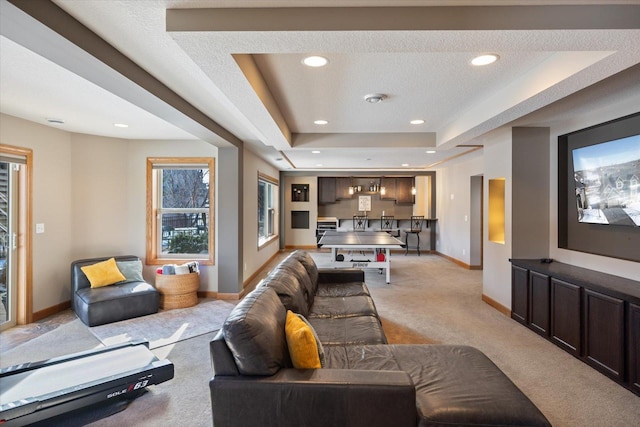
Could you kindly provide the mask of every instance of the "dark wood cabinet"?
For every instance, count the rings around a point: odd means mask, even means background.
[[[380,195],[381,200],[396,200],[396,178],[390,177],[381,177],[380,182],[380,187],[385,189],[385,193]]]
[[[529,326],[536,332],[546,337],[550,335],[550,280],[549,276],[533,271],[529,272]]]
[[[551,280],[551,339],[558,345],[570,353],[576,356],[580,356],[581,352],[581,287],[553,278]]]
[[[336,199],[350,199],[354,196],[348,192],[350,188],[353,190],[351,177],[335,177],[336,185]]]
[[[336,202],[336,178],[332,177],[318,177],[318,204],[328,204]]]
[[[640,396],[640,282],[558,262],[542,263],[538,260],[512,259],[512,318],[538,333],[558,346]]]
[[[405,204],[414,203],[414,196],[413,192],[414,186],[414,177],[396,177],[396,186],[395,195],[396,203],[401,204]]]
[[[628,327],[627,325],[628,335],[628,371],[629,384],[632,390],[639,394],[640,394],[640,305],[633,304],[629,304]]]
[[[585,288],[584,293],[585,332],[584,349],[584,355],[588,363],[603,373],[620,381],[624,380],[624,301]]]
[[[528,270],[517,266],[512,266],[511,272],[512,274],[512,306],[511,317],[515,320],[526,325],[529,323],[528,308]]]

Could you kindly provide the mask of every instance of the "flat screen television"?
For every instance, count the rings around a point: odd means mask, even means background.
[[[572,149],[573,171],[578,222],[582,223],[616,225],[621,226],[640,227],[640,134]]]

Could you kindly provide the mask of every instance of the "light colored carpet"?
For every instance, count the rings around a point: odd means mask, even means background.
[[[483,351],[538,407],[554,426],[594,426],[640,426],[640,398],[629,391],[520,324],[499,312],[482,301],[482,271],[465,270],[442,257],[434,255],[394,255],[392,259],[391,284],[384,283],[384,277],[373,270],[365,270],[366,281],[384,324],[391,321],[414,335],[438,343],[471,345]],[[405,335],[412,342],[416,338]]]
[[[148,341],[151,349],[167,345],[207,333],[221,328],[223,322],[235,304],[222,300],[202,301],[195,306],[181,309],[164,310],[155,314],[89,328],[92,334],[96,336],[104,345],[112,345],[130,341],[136,339],[143,339]]]

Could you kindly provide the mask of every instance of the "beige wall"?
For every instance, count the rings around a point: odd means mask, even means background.
[[[243,282],[247,280],[279,251],[279,239],[275,239],[258,250],[258,219],[257,215],[258,207],[258,174],[261,173],[277,179],[279,179],[279,171],[258,157],[250,151],[244,150],[243,198]],[[279,209],[276,213],[275,223],[279,224],[282,213]],[[282,191],[282,187],[283,183],[279,183],[279,191]],[[279,200],[279,193],[276,199]]]
[[[0,143],[33,150],[33,224],[41,223],[45,225],[45,233],[33,235],[33,256],[32,260],[33,282],[33,308],[36,312],[69,300],[70,267],[73,235],[72,200],[71,134],[45,125],[41,125],[3,114],[0,118]]]
[[[283,211],[285,231],[285,241],[284,243],[286,247],[307,247],[316,245],[316,228],[318,213],[318,207],[317,176],[285,176],[283,180],[281,191],[284,191],[284,207]],[[291,210],[302,211],[309,210],[309,229],[291,229]],[[309,202],[291,202],[291,184],[305,184],[309,185]]]
[[[146,248],[146,157],[217,157],[217,148],[203,141],[135,141],[71,133],[2,114],[0,126],[0,143],[33,149],[33,222],[45,224],[45,234],[33,234],[33,311],[37,312],[69,300],[70,264],[75,259],[108,255],[134,254],[144,259]],[[217,292],[217,265],[201,267],[201,291]],[[155,266],[145,266],[144,277],[153,284],[155,277]]]

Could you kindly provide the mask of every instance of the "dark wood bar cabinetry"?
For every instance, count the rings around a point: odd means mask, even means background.
[[[558,262],[543,263],[539,260],[523,259],[512,259],[512,312],[511,317],[640,396],[640,282]]]

